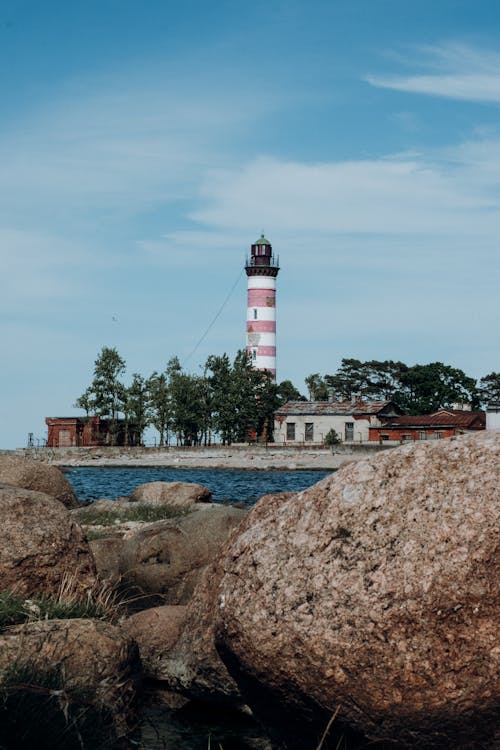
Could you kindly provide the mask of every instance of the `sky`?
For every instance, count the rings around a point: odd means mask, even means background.
[[[499,369],[500,93],[500,3],[496,0],[263,0],[183,0],[0,0],[0,448],[25,447],[30,431],[38,442],[46,436],[45,417],[83,414],[72,405],[91,382],[95,360],[103,346],[116,347],[127,363],[126,382],[137,372],[147,377],[176,354],[188,372],[200,373],[209,354],[234,354],[245,345],[246,294],[245,255],[263,230],[280,259],[277,300],[277,380],[289,379],[305,394],[304,378],[311,373],[333,373],[344,357],[424,363],[442,361],[478,378]]]

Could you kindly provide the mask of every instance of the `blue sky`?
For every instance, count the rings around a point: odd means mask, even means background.
[[[94,361],[102,346],[116,346],[127,362],[127,376],[161,370],[173,354],[195,373],[210,353],[234,353],[244,345],[246,280],[242,271],[245,254],[263,229],[282,260],[278,286],[278,379],[290,379],[305,392],[304,377],[313,372],[332,373],[343,357],[401,359],[409,364],[442,361],[477,377],[499,369],[500,85],[500,4],[492,0],[356,0],[252,2],[139,0],[59,1],[3,0],[0,4],[0,326],[3,355],[0,371],[0,449],[25,445],[28,431],[43,439],[45,417],[78,413],[71,405],[91,381]],[[235,283],[234,292],[200,347],[189,356]]]

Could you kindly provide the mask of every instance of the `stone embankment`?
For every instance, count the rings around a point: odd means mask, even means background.
[[[121,466],[217,469],[260,470],[315,470],[332,470],[337,469],[349,462],[363,459],[389,449],[379,444],[339,446],[333,450],[322,447],[290,446],[281,446],[273,444],[252,446],[239,444],[231,446],[143,448],[139,447],[45,448],[19,449],[12,453],[58,466]]]

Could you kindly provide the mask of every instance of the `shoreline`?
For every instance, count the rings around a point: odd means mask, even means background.
[[[58,467],[161,468],[192,469],[276,470],[298,471],[303,470],[333,471],[346,464],[364,459],[388,448],[362,445],[348,446],[340,446],[333,451],[322,447],[295,447],[270,445],[266,446],[239,445],[229,446],[145,448],[141,447],[51,448],[18,449],[7,453],[38,459]]]

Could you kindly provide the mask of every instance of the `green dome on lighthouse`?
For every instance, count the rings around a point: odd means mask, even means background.
[[[270,246],[272,244],[265,238],[264,233],[261,233],[261,237],[257,240],[255,241],[254,245],[266,245]]]

